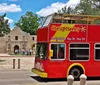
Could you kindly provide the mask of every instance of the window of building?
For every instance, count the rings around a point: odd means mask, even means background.
[[[96,61],[98,59],[100,59],[100,44],[95,44],[95,57]]]
[[[51,59],[64,59],[65,57],[65,44],[51,44],[51,50],[53,50],[53,57],[52,55]]]
[[[18,36],[15,36],[15,40],[18,40]]]
[[[89,58],[89,44],[70,44],[70,60],[88,60]]]

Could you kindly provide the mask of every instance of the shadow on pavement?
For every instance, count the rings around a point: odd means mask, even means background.
[[[67,81],[67,79],[65,78],[48,78],[50,79],[46,78],[42,78],[38,76],[32,76],[30,77],[38,81],[39,82],[61,82],[59,81],[63,82],[61,81]],[[94,80],[100,80],[100,77],[89,77],[88,76],[87,81],[92,81],[90,80],[94,81],[92,80],[96,81]],[[78,81],[80,80],[76,80],[74,81]]]
[[[30,77],[38,81],[39,82],[56,82],[63,81],[67,81],[67,79],[65,78],[48,78],[50,79],[46,78],[42,78],[38,76],[32,76]]]
[[[91,80],[100,80],[100,77],[89,77],[86,79],[90,81]]]

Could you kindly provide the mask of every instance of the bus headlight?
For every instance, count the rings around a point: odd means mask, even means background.
[[[44,71],[43,64],[39,62],[36,62],[35,64],[35,68],[41,71]]]

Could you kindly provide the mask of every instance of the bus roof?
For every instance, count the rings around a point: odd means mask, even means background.
[[[82,21],[93,22],[95,20],[100,19],[100,15],[81,15],[77,14],[73,15],[63,14],[54,14],[54,17],[52,18],[57,19],[70,20],[78,20]]]
[[[97,20],[99,20],[100,22],[100,15],[82,15],[76,14],[72,15],[66,14],[59,14],[56,13],[52,14],[42,18],[41,23],[40,23],[42,27],[47,26],[51,23],[62,23],[75,24],[96,24],[98,23],[93,23]]]

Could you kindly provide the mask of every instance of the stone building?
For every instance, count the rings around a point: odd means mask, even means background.
[[[25,50],[25,51],[30,50],[35,50],[36,46],[36,39],[37,39],[36,35],[30,35],[30,34],[23,31],[18,27],[16,27],[12,30],[11,31],[11,32],[3,37],[0,37],[0,53],[15,53],[15,51],[16,49],[20,51]]]

